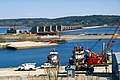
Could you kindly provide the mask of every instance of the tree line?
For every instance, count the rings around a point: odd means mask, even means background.
[[[11,27],[16,26],[21,26],[21,27],[23,26],[28,27],[43,26],[57,25],[70,26],[82,25],[85,26],[98,26],[103,25],[114,26],[118,24],[119,22],[120,24],[120,16],[114,15],[91,15],[89,16],[71,16],[59,18],[52,19],[44,18],[30,18],[14,19],[0,19],[0,26],[7,26]]]

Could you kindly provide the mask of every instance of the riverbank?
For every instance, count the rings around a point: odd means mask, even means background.
[[[28,41],[27,41],[24,41],[20,42],[10,42],[0,43],[0,48],[3,49],[22,49],[35,48],[48,47],[53,46],[57,46],[59,44],[55,43],[44,42],[40,42]]]
[[[9,35],[4,36],[2,35],[1,39],[5,40],[6,39],[12,39],[12,37],[14,41],[14,39],[17,40],[13,42],[12,40],[8,41],[2,41],[0,44],[0,49],[21,49],[36,48],[46,47],[53,46],[57,46],[59,42],[60,43],[65,42],[68,40],[100,40],[102,39],[107,40],[105,39],[110,40],[113,35],[63,35],[59,37],[60,36],[41,36],[31,35],[31,36],[27,34],[28,35],[24,35],[16,36],[18,35],[13,35],[7,36]],[[49,41],[50,39],[52,40],[53,38],[53,41],[56,40],[54,43],[50,43]],[[120,35],[116,38],[119,39],[120,39]],[[22,40],[24,39],[26,38],[26,40]]]
[[[110,38],[114,35],[64,35],[59,37],[62,39],[69,40],[93,40],[106,39],[104,40],[108,39],[106,40],[112,39]],[[119,39],[120,39],[120,35],[116,38]]]
[[[15,34],[11,35],[0,35],[0,42],[10,42],[15,41],[13,42],[17,41],[15,42],[20,41],[40,41],[52,39],[56,39],[69,40],[91,40],[96,39],[94,40],[99,39],[97,40],[102,39],[110,39],[113,35],[110,34],[106,35],[94,34],[84,35],[86,34],[76,35],[58,35],[60,36],[57,35],[53,36],[51,35],[41,36],[34,34]],[[120,39],[120,35],[116,38],[119,39]]]

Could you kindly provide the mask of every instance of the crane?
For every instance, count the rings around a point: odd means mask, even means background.
[[[88,73],[92,73],[94,71],[94,67],[99,65],[106,66],[106,64],[104,64],[106,60],[106,51],[109,51],[113,45],[113,44],[118,37],[120,33],[120,26],[118,26],[115,31],[114,34],[114,36],[113,34],[109,41],[105,49],[103,50],[102,51],[100,54],[96,54],[90,49],[86,50],[85,51],[83,47],[74,47],[73,55],[69,60],[69,65],[66,66],[65,69],[66,70],[70,68],[71,68],[77,71],[86,71]],[[84,53],[86,52],[90,54],[88,56],[87,54],[86,58]],[[99,39],[100,42],[101,39],[103,38]],[[98,42],[94,43],[97,44]]]
[[[119,24],[114,33],[107,44],[105,49],[104,50],[103,49],[101,53],[97,55],[98,54],[95,54],[92,50],[88,49],[90,55],[88,60],[88,64],[101,64],[105,63],[106,59],[106,52],[107,54],[108,50],[109,52],[112,47],[115,41],[118,37],[120,34],[120,24]]]
[[[99,54],[102,55],[106,52],[111,50],[109,49],[113,48],[112,47],[115,41],[118,37],[120,34],[120,24],[119,22],[118,26],[115,31],[111,38],[107,44],[105,49]]]

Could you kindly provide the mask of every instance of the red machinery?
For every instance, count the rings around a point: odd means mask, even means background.
[[[86,63],[91,64],[103,64],[104,63],[106,59],[106,55],[102,55],[102,56],[95,54],[93,51],[89,50],[90,57],[89,55],[88,60],[88,62]]]

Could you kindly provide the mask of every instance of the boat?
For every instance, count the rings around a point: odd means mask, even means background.
[[[83,64],[84,63],[84,59],[85,53],[84,55],[84,50],[83,46],[75,46],[74,48],[72,57],[69,59],[69,64],[74,65]]]
[[[50,52],[50,56],[49,54],[47,58],[48,59],[48,63],[49,63],[55,66],[59,65],[60,59],[60,58],[57,51],[54,49]]]
[[[87,71],[88,73],[92,73],[94,70],[93,66],[89,65],[86,64],[85,61],[86,60],[85,55],[85,51],[83,46],[75,46],[73,50],[73,54],[72,57],[69,58],[69,66],[68,64],[65,68],[65,70],[74,69],[76,71]]]
[[[59,66],[60,58],[57,51],[54,49],[51,51],[50,50],[50,55],[47,56],[47,62],[45,62],[42,66],[41,64],[41,68],[44,68],[55,67]]]

